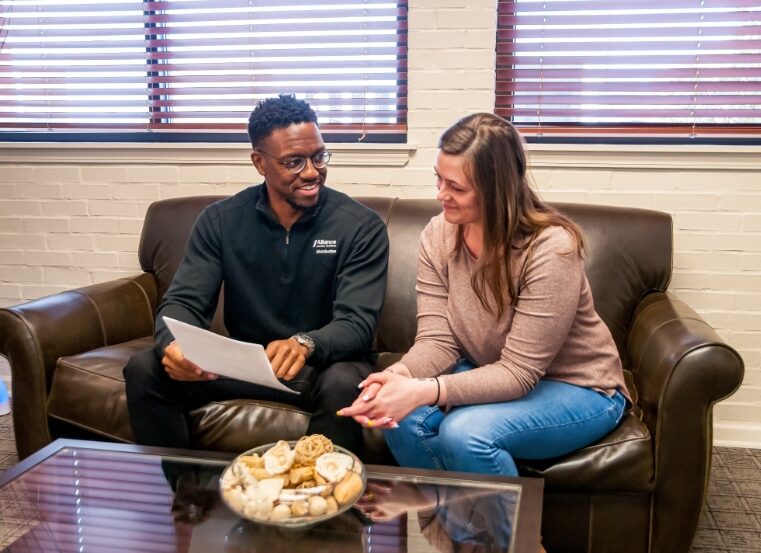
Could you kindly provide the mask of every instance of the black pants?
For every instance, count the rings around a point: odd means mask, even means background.
[[[189,412],[210,402],[237,399],[253,399],[280,402],[296,406],[312,413],[307,434],[318,433],[325,435],[337,444],[359,453],[362,443],[362,429],[353,419],[337,416],[336,411],[351,404],[359,393],[357,385],[373,371],[368,363],[361,361],[337,362],[321,370],[306,365],[294,380],[282,383],[302,394],[297,395],[246,382],[219,377],[216,381],[182,382],[169,378],[154,349],[135,354],[124,369],[129,414],[134,434],[139,444],[183,448],[192,447],[187,418]]]

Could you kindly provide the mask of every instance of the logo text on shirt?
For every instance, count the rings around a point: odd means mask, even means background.
[[[323,239],[315,239],[313,245],[316,254],[322,254],[335,255],[337,252],[337,240]]]

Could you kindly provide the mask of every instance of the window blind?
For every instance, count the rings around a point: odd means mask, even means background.
[[[289,0],[167,0],[151,2],[108,0],[89,2],[78,0],[0,1],[0,131],[92,132],[183,133],[243,132],[249,113],[259,100],[279,94],[293,94],[309,102],[317,112],[324,132],[351,133],[356,136],[403,135],[406,131],[406,2],[374,2],[370,0],[333,0],[324,3]]]
[[[496,113],[510,119],[527,134],[652,134],[691,137],[718,134],[761,135],[761,3],[757,0],[639,0],[635,3],[621,0],[502,0],[498,1]]]

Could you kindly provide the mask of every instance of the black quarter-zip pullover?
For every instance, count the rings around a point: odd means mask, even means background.
[[[340,192],[323,187],[318,202],[286,231],[270,210],[265,185],[257,185],[209,206],[201,213],[190,235],[182,262],[158,310],[156,324],[156,347],[160,354],[173,339],[162,319],[164,315],[207,329],[215,310],[220,288],[224,282],[224,321],[231,338],[266,345],[272,341],[289,337],[298,332],[306,332],[317,344],[307,363],[318,367],[349,359],[367,359],[385,294],[388,257],[388,237],[385,225],[376,213]]]

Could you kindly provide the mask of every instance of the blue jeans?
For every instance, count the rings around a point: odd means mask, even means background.
[[[386,441],[400,466],[516,476],[518,472],[514,459],[546,459],[564,455],[597,441],[616,427],[623,415],[626,402],[625,397],[618,391],[611,397],[591,389],[558,381],[541,379],[528,394],[518,399],[497,403],[465,405],[455,407],[445,414],[439,407],[424,406],[417,408],[401,421],[398,428],[384,431]],[[459,372],[471,369],[472,365],[466,361],[459,361],[453,372]]]

